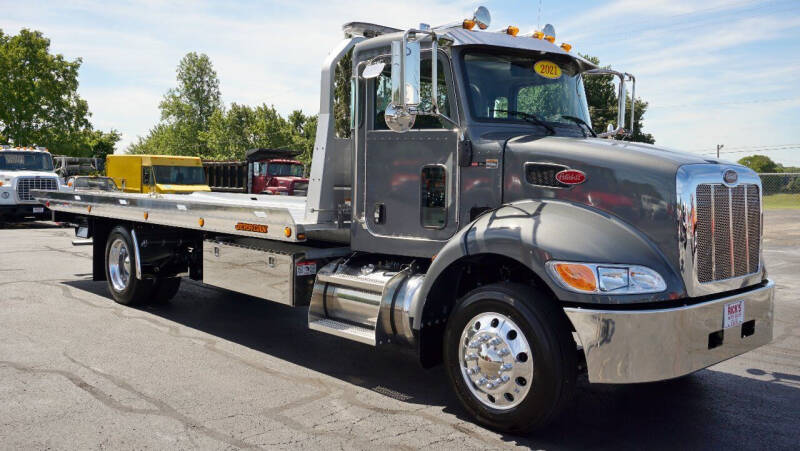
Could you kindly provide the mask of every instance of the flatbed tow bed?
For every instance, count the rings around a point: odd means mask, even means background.
[[[180,194],[157,195],[98,191],[64,192],[44,190],[34,190],[31,195],[53,211],[74,214],[89,217],[114,218],[135,222],[226,234],[270,239],[278,241],[301,242],[306,240],[309,232],[334,229],[329,225],[310,224],[304,221],[306,204],[306,197],[199,192],[186,195]]]

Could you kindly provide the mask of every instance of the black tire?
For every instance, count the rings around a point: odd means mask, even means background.
[[[181,283],[181,277],[169,277],[167,278],[161,278],[156,280],[153,287],[153,293],[151,299],[153,303],[167,303],[176,295],[179,290]]]
[[[466,410],[483,425],[500,431],[521,433],[542,428],[558,415],[572,398],[575,389],[577,370],[577,350],[567,319],[555,300],[530,286],[504,282],[488,285],[475,289],[459,300],[447,324],[444,340],[444,360],[448,376],[457,396]],[[532,381],[522,381],[524,385],[531,384],[520,402],[514,406],[507,406],[506,410],[492,408],[479,399],[473,392],[482,388],[468,382],[462,372],[460,353],[465,345],[462,341],[462,333],[466,333],[467,323],[483,313],[503,315],[512,321],[523,335],[532,353]],[[490,402],[494,402],[493,397],[488,396]]]
[[[107,285],[112,296],[116,302],[125,305],[133,305],[142,304],[148,302],[152,293],[153,285],[153,281],[148,279],[138,279],[135,274],[136,260],[132,239],[130,233],[126,227],[122,226],[115,226],[109,234],[106,245],[105,256],[105,269]],[[117,241],[121,241],[126,248],[127,255],[129,259],[128,269],[128,275],[124,282],[115,284],[115,278],[110,269],[110,255],[114,246]]]

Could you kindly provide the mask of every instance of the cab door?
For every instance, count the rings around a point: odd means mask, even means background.
[[[434,116],[418,115],[412,129],[404,133],[390,131],[384,120],[384,112],[391,99],[391,72],[388,66],[382,74],[370,82],[370,90],[365,148],[364,217],[366,228],[373,236],[407,240],[445,241],[458,230],[457,199],[458,194],[457,173],[457,133],[452,124]],[[438,101],[442,112],[450,118],[455,110],[452,75],[447,57],[440,53],[438,60]],[[429,51],[422,53],[421,68],[421,108],[430,108],[431,78],[431,60]]]

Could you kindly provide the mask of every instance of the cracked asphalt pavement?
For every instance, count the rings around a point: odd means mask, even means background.
[[[185,281],[177,297],[168,305],[132,309],[113,303],[103,282],[91,282],[91,246],[72,247],[73,231],[44,222],[0,227],[0,449],[194,449],[281,448],[346,449],[407,448],[460,449],[492,449],[518,447],[558,449],[593,448],[721,448],[796,449],[800,440],[800,287],[800,209],[766,213],[765,257],[769,273],[777,282],[775,340],[768,346],[675,381],[635,385],[590,385],[582,378],[574,404],[547,430],[524,437],[494,433],[472,423],[448,387],[442,367],[423,371],[412,356],[388,352],[307,330],[305,309],[295,309]]]

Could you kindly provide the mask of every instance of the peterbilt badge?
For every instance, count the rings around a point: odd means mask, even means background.
[[[583,183],[586,179],[585,173],[581,171],[572,169],[567,169],[557,173],[555,177],[558,182],[568,185],[575,185]]]
[[[738,180],[738,175],[736,171],[732,170],[726,170],[723,175],[723,180],[724,178],[725,183],[731,184],[735,184]]]

